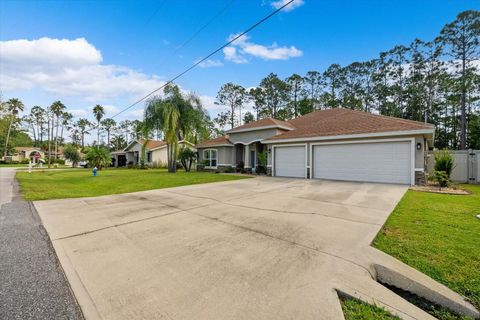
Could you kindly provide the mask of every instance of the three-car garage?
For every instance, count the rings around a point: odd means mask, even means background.
[[[414,178],[414,152],[413,148],[414,140],[410,139],[384,140],[375,140],[309,143],[289,145],[273,145],[273,175],[284,177],[311,178],[320,179],[386,183],[411,184]]]

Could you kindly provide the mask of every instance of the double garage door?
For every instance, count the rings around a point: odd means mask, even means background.
[[[310,172],[313,178],[336,180],[410,184],[412,171],[411,146],[411,141],[396,141],[394,142],[380,142],[313,145],[311,159],[312,164]],[[276,146],[274,150],[274,173],[277,176],[306,178],[306,146]]]

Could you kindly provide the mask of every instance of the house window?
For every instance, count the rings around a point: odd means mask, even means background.
[[[208,150],[204,150],[203,155],[204,160],[206,164],[206,167],[217,167],[217,150],[215,149],[206,149]]]
[[[147,162],[152,162],[152,152],[147,152]]]

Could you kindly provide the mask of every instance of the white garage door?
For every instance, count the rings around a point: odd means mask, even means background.
[[[313,146],[313,177],[323,179],[342,180],[391,183],[407,184],[411,184],[411,142],[407,141],[405,142],[389,142],[324,145]]]
[[[274,172],[275,176],[290,177],[296,177],[305,178],[305,167],[306,163],[305,152],[305,146],[288,146],[284,147],[274,147]]]

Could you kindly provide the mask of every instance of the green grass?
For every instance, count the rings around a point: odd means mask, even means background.
[[[346,320],[378,320],[401,319],[393,315],[384,309],[374,305],[369,304],[353,299],[346,299],[342,298],[341,301],[342,309],[344,313]]]
[[[28,168],[28,164],[0,164],[0,168],[5,167],[23,167]]]
[[[373,246],[393,256],[424,273],[455,291],[464,296],[478,308],[480,308],[480,220],[475,216],[480,213],[480,185],[463,185],[465,189],[472,191],[472,195],[448,195],[413,191],[409,190],[399,203],[373,242]],[[460,319],[448,313],[442,315],[443,311],[436,315],[441,319]]]
[[[188,185],[242,179],[247,178],[246,176],[230,175],[226,175],[202,172],[188,172],[180,171],[174,174],[169,173],[165,170],[114,169],[110,169],[99,171],[98,176],[94,178],[90,170],[85,170],[74,169],[67,170],[36,172],[30,174],[27,172],[17,172],[16,176],[19,182],[22,195],[27,200],[39,200],[84,197],[98,196],[172,187]]]

